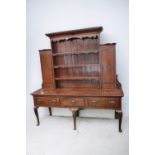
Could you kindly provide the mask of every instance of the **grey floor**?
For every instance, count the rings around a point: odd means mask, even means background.
[[[41,122],[40,126],[36,127],[34,120],[27,123],[27,155],[129,155],[128,128],[128,119],[124,118],[122,124],[123,133],[118,133],[118,120],[113,119],[91,118],[77,118],[77,131],[71,130],[73,129],[72,118],[70,117],[48,116],[41,118]]]

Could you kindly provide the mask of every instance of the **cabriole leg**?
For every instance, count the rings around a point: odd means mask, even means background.
[[[70,110],[72,113],[73,120],[74,126],[74,128],[72,129],[76,130],[76,122],[77,110],[78,112],[79,108],[70,108]]]
[[[37,126],[41,125],[40,124],[38,112],[38,107],[34,107],[34,112],[37,119]]]
[[[49,115],[52,116],[52,114],[51,107],[47,108],[49,109]]]
[[[122,115],[123,115],[121,110],[116,110],[115,113],[115,119],[118,119],[119,121],[119,132],[122,132],[121,126],[122,122]]]

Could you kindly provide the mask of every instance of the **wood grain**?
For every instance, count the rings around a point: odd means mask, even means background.
[[[100,44],[99,41],[99,37],[103,27],[93,27],[95,28],[90,28],[67,31],[51,33],[46,34],[50,39],[51,45],[51,49],[46,49],[40,50],[40,56],[42,73],[42,77],[43,81],[42,88],[32,93],[34,100],[34,112],[36,116],[37,120],[37,124],[39,125],[39,120],[38,107],[47,107],[49,110],[49,114],[52,115],[51,109],[52,107],[67,108],[71,110],[73,118],[74,128],[76,130],[76,117],[78,114],[79,109],[89,108],[96,109],[111,109],[115,110],[115,116],[119,121],[119,132],[122,132],[121,126],[122,120],[122,104],[121,99],[124,95],[121,86],[121,84],[118,80],[116,73],[116,43]]]

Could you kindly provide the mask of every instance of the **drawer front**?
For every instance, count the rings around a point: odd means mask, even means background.
[[[119,102],[119,98],[102,98],[98,97],[94,98],[95,97],[89,97],[91,98],[87,98],[87,103],[88,107],[101,107],[109,109],[114,109],[118,107]]]
[[[61,104],[62,106],[71,107],[83,107],[84,105],[84,98],[72,97],[65,97],[61,99]]]
[[[35,99],[35,103],[40,106],[59,106],[60,105],[59,98],[55,97],[36,97]]]

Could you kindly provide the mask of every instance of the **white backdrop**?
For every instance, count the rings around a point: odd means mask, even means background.
[[[40,88],[42,83],[41,71],[39,55],[38,49],[50,48],[50,42],[48,38],[44,35],[46,33],[66,30],[83,28],[97,26],[103,26],[104,30],[101,34],[101,43],[117,42],[116,55],[117,55],[116,59],[117,65],[116,63],[118,78],[122,85],[124,91],[123,104],[123,108],[124,116],[128,117],[129,98],[128,87],[129,82],[128,77],[128,63],[129,59],[128,54],[129,49],[128,20],[128,0],[73,0],[27,0],[27,58],[27,102],[26,106],[27,110],[27,120],[34,120],[33,105],[33,101],[32,97],[30,93]],[[81,115],[86,116],[102,117],[104,113],[106,116],[113,115],[113,111],[91,110],[85,110],[81,112]],[[66,109],[53,109],[53,115],[70,115],[70,112]],[[48,109],[40,108],[39,112],[41,117],[48,114]]]

